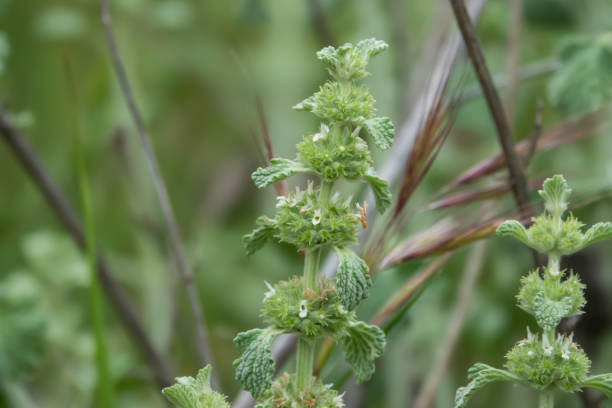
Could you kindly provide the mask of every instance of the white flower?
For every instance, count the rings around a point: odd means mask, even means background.
[[[340,144],[339,149],[342,153],[343,152],[345,151],[345,147],[341,145]]]
[[[527,356],[533,356],[534,352],[530,350],[527,354],[529,355]]]
[[[278,196],[277,199],[276,207],[279,208],[284,206],[287,204],[287,200],[285,196]]]
[[[268,290],[264,295],[264,302],[266,301],[275,294],[275,290],[273,286],[269,283],[266,281],[264,281],[265,285],[267,286]]]
[[[319,209],[315,210],[313,219],[312,220],[312,224],[314,225],[318,225],[321,221],[321,211],[322,210]]]
[[[300,305],[299,317],[303,319],[307,317],[308,313],[307,305],[307,301],[306,300],[302,300],[300,303]]]
[[[563,351],[561,357],[565,360],[569,360],[570,356],[569,351]]]
[[[313,142],[317,142],[317,141],[325,138],[325,136],[320,133],[316,133],[313,137]]]

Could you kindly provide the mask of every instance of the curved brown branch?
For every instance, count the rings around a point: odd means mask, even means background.
[[[0,135],[41,192],[61,223],[71,236],[81,251],[85,251],[85,240],[83,228],[75,212],[62,192],[51,178],[48,172],[34,150],[27,144],[23,136],[11,123],[6,112],[0,111]],[[103,255],[98,254],[97,261],[99,278],[106,295],[126,330],[152,367],[157,384],[161,387],[171,385],[173,378],[173,374],[168,361],[155,348],[134,308],[114,274]]]

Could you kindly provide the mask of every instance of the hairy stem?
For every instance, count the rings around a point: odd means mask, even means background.
[[[539,403],[538,408],[553,408],[554,406],[554,392],[551,390],[547,390],[540,393]]]
[[[303,335],[299,337],[297,349],[297,356],[296,371],[297,383],[300,390],[304,390],[311,385],[314,362],[316,342],[313,338]],[[318,247],[317,249],[310,250],[306,253],[304,267],[304,290],[311,289],[316,289],[316,281],[321,251]]]

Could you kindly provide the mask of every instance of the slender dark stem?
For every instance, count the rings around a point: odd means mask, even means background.
[[[0,111],[0,135],[32,179],[64,227],[69,233],[81,251],[85,251],[85,239],[83,227],[79,221],[75,212],[62,192],[51,178],[47,170],[35,152],[26,142],[23,136],[12,124],[4,111]],[[165,387],[172,383],[173,375],[169,362],[156,350],[133,306],[117,280],[103,255],[97,254],[97,262],[99,278],[105,293],[127,331],[152,367],[158,386]]]
[[[495,124],[499,141],[501,145],[510,175],[512,190],[518,207],[523,210],[527,210],[529,206],[529,199],[527,183],[521,162],[514,150],[514,145],[509,125],[500,99],[485,61],[482,51],[475,33],[474,26],[469,16],[463,0],[449,0],[453,9],[454,14],[476,74]]]
[[[307,0],[309,5],[311,16],[311,20],[313,28],[317,36],[320,43],[323,47],[336,44],[328,23],[324,10],[323,6],[319,0]]]
[[[202,305],[197,289],[194,283],[191,269],[186,258],[178,224],[175,217],[165,184],[163,180],[149,134],[146,130],[143,120],[134,98],[125,68],[120,55],[114,33],[108,0],[100,0],[102,21],[106,38],[114,67],[124,98],[140,139],[166,224],[168,229],[171,246],[178,270],[186,290],[189,304],[194,320],[198,341],[198,350],[203,365],[212,362],[212,357],[208,341],[208,337]],[[212,381],[216,381],[214,375]]]

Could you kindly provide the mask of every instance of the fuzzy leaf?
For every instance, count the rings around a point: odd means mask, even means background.
[[[246,250],[247,255],[251,255],[258,250],[273,236],[276,231],[276,221],[268,217],[262,216],[255,221],[258,227],[249,234],[244,235],[242,238],[243,244]]]
[[[349,323],[345,333],[341,338],[345,360],[350,364],[358,384],[369,379],[375,371],[375,367],[374,360],[383,353],[386,342],[384,332],[378,327],[373,325],[369,325],[361,321],[354,321]]]
[[[612,223],[608,222],[603,223],[602,222],[595,224],[585,232],[583,240],[582,247],[585,247],[593,243],[601,240],[608,239],[612,238]]]
[[[587,387],[595,388],[603,392],[608,398],[612,398],[612,373],[605,373],[607,374],[602,374],[588,377],[582,384],[582,386]]]
[[[337,62],[337,50],[333,46],[329,46],[322,49],[316,53],[317,58],[325,64],[329,68],[333,68]]]
[[[560,301],[555,301],[547,298],[543,290],[536,294],[533,303],[534,311],[534,315],[539,326],[546,331],[549,331],[555,329],[563,318],[568,316],[572,309],[572,298],[567,297]]]
[[[199,371],[195,379],[192,377],[178,377],[175,384],[162,390],[162,394],[172,403],[181,408],[230,408],[224,396],[212,390],[210,383],[210,378],[211,366],[206,366]]]
[[[568,199],[572,191],[569,187],[565,179],[562,175],[556,175],[545,180],[542,186],[542,190],[537,191],[544,200],[546,209],[553,217],[561,216],[566,211],[568,203]]]
[[[252,178],[258,188],[262,188],[285,179],[295,174],[313,171],[308,167],[300,163],[290,160],[282,158],[274,158],[270,160],[270,166],[265,168],[259,168],[252,174]]]
[[[480,363],[475,363],[468,371],[468,379],[470,382],[464,387],[457,389],[455,396],[455,408],[461,408],[465,407],[468,401],[473,394],[488,384],[495,382],[504,381],[519,382],[520,380],[514,375],[506,370],[502,370]]]
[[[548,96],[552,104],[564,113],[575,114],[587,113],[595,110],[612,100],[612,33],[607,33],[596,37],[574,37],[564,43],[559,56],[561,66],[555,72],[548,84]]]
[[[238,347],[244,349],[242,356],[235,360],[233,364],[236,370],[236,379],[240,381],[244,388],[249,391],[256,398],[260,397],[270,388],[275,370],[275,365],[271,353],[271,347],[273,340],[283,332],[273,327],[263,329],[254,329],[240,333],[235,337],[234,342]]]
[[[393,142],[395,129],[393,124],[389,118],[385,117],[376,117],[378,118],[369,119],[365,121],[365,127],[368,133],[372,138],[374,142],[380,149],[385,150],[391,146]]]
[[[371,279],[369,275],[369,269],[366,263],[357,255],[349,249],[336,247],[335,250],[339,260],[339,264],[336,277],[336,284],[339,297],[344,307],[348,310],[353,310],[360,302],[368,296],[371,285]]]
[[[389,185],[387,181],[379,177],[376,173],[373,168],[370,168],[364,176],[365,179],[370,185],[374,194],[377,210],[381,214],[390,206],[391,202],[391,193],[389,189]]]
[[[525,227],[519,222],[515,220],[508,220],[501,223],[498,227],[496,231],[497,235],[504,237],[508,236],[513,237],[526,244],[530,246],[531,244],[529,238],[528,233]]]
[[[368,59],[379,54],[384,51],[388,48],[388,44],[382,40],[378,40],[374,38],[369,38],[371,39],[366,39],[361,41],[357,43],[356,47],[365,57],[366,55]]]

